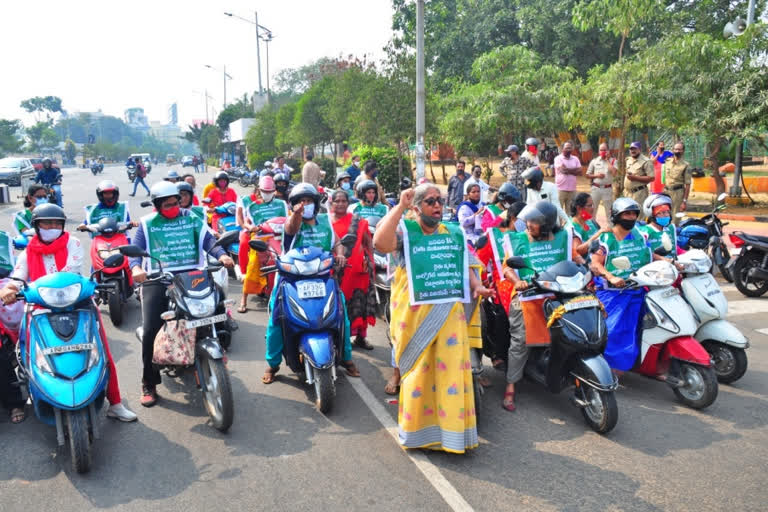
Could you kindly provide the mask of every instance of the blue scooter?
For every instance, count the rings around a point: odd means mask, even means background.
[[[324,414],[331,409],[335,395],[336,366],[341,360],[344,335],[344,314],[340,288],[331,273],[334,260],[333,255],[316,247],[303,247],[289,250],[286,254],[277,257],[276,269],[262,269],[263,273],[278,271],[279,279],[274,292],[271,315],[279,322],[284,343],[283,354],[287,365],[297,374],[304,374],[308,385],[314,385],[317,409]],[[262,252],[270,249],[262,240],[251,240],[248,245],[253,249]],[[341,243],[347,247],[354,246],[355,235],[346,235]]]
[[[237,205],[233,202],[228,202],[215,208],[215,213],[225,216],[218,219],[217,228],[218,235],[222,235],[230,231],[240,231],[240,228],[237,224],[236,211]],[[235,273],[239,279],[239,266],[238,257],[240,244],[239,239],[225,248],[228,254],[235,262]],[[207,198],[204,202],[211,202]]]
[[[58,446],[63,446],[69,438],[73,470],[79,473],[88,472],[91,464],[91,440],[100,438],[97,412],[103,406],[108,378],[108,371],[101,320],[93,298],[98,289],[114,288],[112,284],[103,285],[74,273],[61,272],[41,277],[31,284],[21,281],[23,287],[16,297],[27,302],[17,347],[17,356],[22,382],[26,382],[28,394],[32,401],[36,415],[42,422],[56,426]],[[122,264],[122,255],[116,255],[105,260],[105,266]]]

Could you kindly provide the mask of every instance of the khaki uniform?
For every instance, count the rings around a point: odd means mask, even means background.
[[[601,202],[605,211],[606,219],[610,219],[610,214],[613,201],[613,190],[612,186],[613,180],[613,176],[609,169],[610,165],[616,167],[615,159],[611,158],[609,160],[605,160],[598,156],[591,161],[587,171],[587,175],[603,174],[605,178],[595,178],[592,182],[590,194],[593,201],[595,213],[596,214]]]
[[[651,160],[644,155],[641,154],[636,158],[629,156],[626,161],[626,172],[627,176],[644,176],[655,177],[655,171]],[[649,195],[648,184],[631,181],[625,177],[624,184],[624,195],[633,199],[641,205]]]
[[[672,200],[672,219],[676,225],[679,221],[675,215],[680,209],[680,207],[685,197],[685,185],[690,186],[692,179],[690,165],[687,161],[680,159],[676,163],[672,157],[665,161],[663,168],[665,183],[664,192],[668,194]]]

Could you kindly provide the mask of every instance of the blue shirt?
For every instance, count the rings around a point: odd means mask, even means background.
[[[350,175],[350,183],[354,183],[356,179],[360,176],[361,171],[359,167],[352,165],[350,165],[346,170],[345,172]]]
[[[659,157],[657,161],[661,164],[665,163],[666,159],[673,157],[673,153],[667,150],[665,150]],[[651,154],[652,157],[655,157],[658,153],[657,151],[653,151]]]
[[[57,183],[59,179],[60,173],[58,169],[52,167],[48,169],[42,168],[37,174],[34,181],[37,183],[43,183],[41,184],[51,185]]]

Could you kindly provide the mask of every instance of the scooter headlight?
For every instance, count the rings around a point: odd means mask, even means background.
[[[647,299],[647,305],[650,313],[656,318],[658,326],[673,333],[679,333],[679,327],[665,311],[657,304],[653,300]]]
[[[117,254],[120,254],[120,251],[117,249],[111,249],[109,250],[105,249],[101,249],[103,250],[98,250],[98,254],[101,259],[105,260],[110,257]]]
[[[198,318],[205,317],[212,315],[215,309],[215,303],[214,294],[212,293],[204,298],[198,299],[194,299],[187,297],[184,300],[191,315]]]
[[[98,348],[99,341],[95,336],[92,343],[94,347],[90,349],[89,354],[89,358],[87,368],[89,370],[99,363],[101,357]]]
[[[677,270],[671,265],[666,265],[663,267],[659,267],[643,271],[643,276],[650,281],[656,286],[668,286],[674,283],[678,275]]]
[[[555,292],[561,292],[561,286],[558,282],[554,281],[537,281],[537,285],[541,288],[548,291]]]
[[[67,307],[75,303],[81,292],[82,288],[81,283],[76,283],[68,286],[59,288],[45,287],[39,287],[38,292],[44,303],[49,306],[56,308],[62,308]]]
[[[591,278],[591,273],[583,274],[579,272],[574,275],[569,277],[561,276],[557,276],[556,279],[557,284],[559,284],[560,290],[563,293],[569,294],[578,293],[584,288]]]

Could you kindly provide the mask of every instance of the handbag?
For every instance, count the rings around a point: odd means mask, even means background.
[[[196,328],[188,329],[185,326],[184,321],[173,320],[166,322],[162,329],[158,333],[155,338],[153,354],[153,363],[158,365],[181,366],[189,366],[194,364],[195,354]]]

